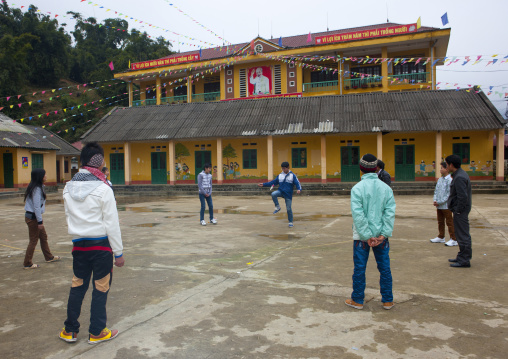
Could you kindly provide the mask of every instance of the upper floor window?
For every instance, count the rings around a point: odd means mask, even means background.
[[[406,62],[407,63],[402,64],[398,64],[393,67],[393,74],[395,75],[404,74],[419,73],[426,72],[426,65],[423,65],[423,63],[418,63],[418,64]]]
[[[357,78],[363,76],[361,75],[374,76],[381,76],[381,67],[382,66],[379,65],[375,66],[370,66],[356,67],[351,69],[351,78]]]
[[[311,72],[311,83],[319,82],[334,81],[338,81],[338,72],[328,71],[315,71]]]
[[[213,82],[211,83],[205,83],[204,86],[204,93],[219,92],[220,92],[220,82]],[[229,79],[228,80],[229,82]]]

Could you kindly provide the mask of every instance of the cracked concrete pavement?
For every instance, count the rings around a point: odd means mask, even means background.
[[[67,232],[61,194],[51,194],[44,217],[52,252],[63,257],[62,262],[46,263],[38,246],[33,260],[42,268],[23,271],[22,264],[28,238],[21,198],[0,201],[0,299],[0,347],[3,358],[358,358],[505,358],[508,351],[508,302],[506,289],[508,260],[507,195],[474,196],[470,218],[473,243],[472,268],[449,268],[447,259],[455,256],[457,248],[429,242],[438,232],[431,196],[396,196],[397,215],[390,253],[396,306],[390,311],[383,310],[380,301],[378,272],[372,254],[367,269],[366,303],[362,312],[348,307],[342,303],[351,294],[352,256],[351,218],[348,197],[320,197],[294,196],[295,228],[288,228],[285,210],[274,216],[270,197],[213,196],[218,225],[199,226],[199,201],[197,196],[171,198],[149,197],[118,197],[118,205],[125,250],[126,267],[116,268],[108,301],[108,326],[120,330],[119,338],[94,346],[86,344],[91,291],[87,292],[80,320],[82,325],[77,344],[68,344],[56,338],[66,316],[66,305],[72,272],[71,242]]]

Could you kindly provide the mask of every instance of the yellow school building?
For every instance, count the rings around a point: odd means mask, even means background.
[[[114,109],[82,137],[84,142],[97,141],[103,145],[113,184],[166,184],[193,183],[206,162],[212,163],[215,183],[240,183],[270,180],[280,171],[280,163],[287,160],[302,182],[354,182],[360,180],[359,157],[368,152],[380,158],[395,181],[435,181],[439,176],[439,164],[447,155],[456,154],[462,158],[463,166],[473,180],[504,180],[504,120],[480,89],[439,90],[435,67],[445,65],[450,30],[404,24],[383,24],[274,39],[255,38],[246,43],[173,55],[166,58],[134,63],[130,69],[114,76],[129,83],[129,107]],[[493,173],[493,139],[497,141],[497,173]]]
[[[32,169],[45,168],[47,177],[46,185],[51,186],[71,180],[73,163],[77,164],[80,155],[80,151],[64,140],[51,132],[39,127],[22,125],[4,115],[0,114],[0,188],[16,188],[27,187],[30,182]]]

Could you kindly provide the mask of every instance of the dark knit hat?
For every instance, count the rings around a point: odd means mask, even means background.
[[[360,163],[360,168],[362,172],[366,173],[375,172],[377,168],[377,164],[378,160],[377,159],[374,155],[370,154],[366,154],[361,158]]]
[[[285,161],[286,162],[282,162],[281,165],[281,167],[284,167],[289,168],[289,163]]]

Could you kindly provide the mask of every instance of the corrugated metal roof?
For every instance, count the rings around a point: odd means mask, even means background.
[[[309,133],[346,133],[395,132],[474,130],[501,128],[505,125],[505,121],[483,93],[450,90],[424,91],[358,94],[354,95],[307,97],[299,98],[279,98],[152,106],[144,106],[128,108],[117,108],[105,117],[83,137],[86,142],[94,141],[105,142],[149,141],[181,139],[270,135],[283,135]]]
[[[42,128],[33,126],[19,124],[8,117],[4,115],[0,115],[0,147],[20,148],[24,148],[40,150],[56,150],[58,155],[68,155],[77,156],[81,152],[69,143],[58,136]]]

